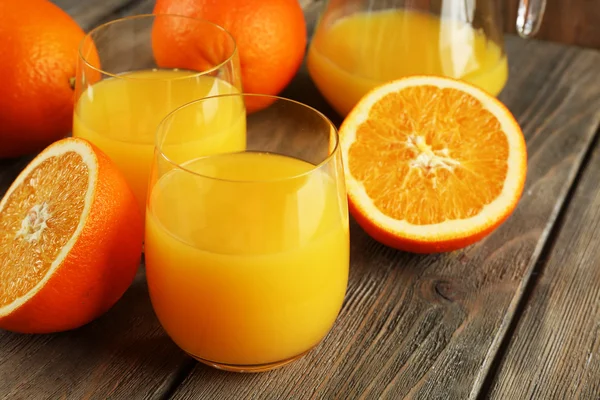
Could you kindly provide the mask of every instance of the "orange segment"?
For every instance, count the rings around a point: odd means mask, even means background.
[[[526,172],[526,148],[521,130],[511,114],[498,100],[481,90],[463,82],[442,77],[424,76],[406,78],[380,86],[365,96],[345,120],[340,130],[341,144],[344,157],[351,210],[356,220],[368,233],[385,244],[404,250],[419,252],[447,251],[463,247],[480,239],[504,221],[513,210],[523,189]]]
[[[75,328],[89,322],[106,311],[118,300],[133,280],[138,266],[142,243],[142,219],[134,197],[120,172],[107,157],[87,141],[70,138],[54,143],[36,157],[15,180],[0,203],[0,328],[21,332],[35,333],[52,332]]]

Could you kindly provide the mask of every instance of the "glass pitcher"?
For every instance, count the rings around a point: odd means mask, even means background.
[[[308,53],[307,65],[311,77],[322,94],[340,115],[345,116],[362,96],[372,88],[387,81],[410,75],[430,74],[447,76],[467,81],[484,89],[495,96],[503,89],[508,76],[508,66],[504,49],[501,1],[497,0],[330,0],[318,23]],[[535,34],[539,28],[545,7],[546,0],[520,0],[517,22],[517,31],[523,37],[529,37]]]

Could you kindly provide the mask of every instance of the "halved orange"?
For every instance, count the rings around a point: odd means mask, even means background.
[[[106,155],[85,140],[69,138],[54,143],[34,158],[15,180],[0,202],[0,328],[18,332],[35,333],[55,332],[75,328],[89,322],[105,312],[119,299],[134,279],[141,256],[143,229],[142,218],[134,197],[123,176]]]
[[[350,209],[351,213],[362,228],[375,239],[386,245],[402,250],[419,253],[443,252],[462,248],[479,240],[499,226],[514,210],[522,193],[526,177],[527,161],[526,145],[521,129],[511,113],[499,100],[476,87],[458,80],[433,76],[413,76],[387,83],[374,89],[362,98],[344,121],[340,129],[340,143],[343,155]]]

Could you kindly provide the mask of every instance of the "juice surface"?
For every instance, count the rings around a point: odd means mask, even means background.
[[[75,108],[73,128],[73,135],[87,139],[104,151],[118,166],[124,174],[139,203],[141,212],[145,212],[145,206],[149,172],[154,152],[154,141],[158,125],[167,114],[176,108],[194,100],[215,95],[239,92],[235,88],[225,81],[213,77],[200,75],[196,72],[173,70],[143,70],[129,73],[103,80],[87,88],[80,97]],[[239,151],[245,149],[245,117],[242,103],[229,101],[220,106],[217,114],[213,119],[212,123],[232,126],[229,130],[217,129],[213,135],[199,134],[196,140],[187,137],[180,150],[187,154],[181,158],[191,159],[219,152]],[[196,122],[191,120],[187,129]],[[231,121],[240,121],[237,125]]]
[[[329,331],[341,307],[347,285],[349,262],[349,240],[347,208],[343,185],[336,185],[332,177],[321,169],[293,179],[284,178],[312,170],[314,166],[298,159],[266,153],[244,152],[205,158],[185,164],[186,169],[222,179],[233,179],[253,182],[235,182],[205,178],[178,170],[167,172],[153,185],[146,221],[146,267],[149,289],[154,309],[161,323],[172,339],[185,351],[200,359],[231,365],[256,365],[278,362],[299,355],[315,346]]]
[[[365,93],[374,87],[391,80],[411,75],[441,75],[462,79],[478,86],[494,95],[499,93],[507,80],[508,72],[506,56],[497,44],[486,39],[482,32],[474,30],[470,25],[460,21],[411,10],[398,9],[367,13],[357,13],[341,18],[330,26],[319,28],[311,44],[308,56],[308,69],[317,87],[338,113],[345,116]]]

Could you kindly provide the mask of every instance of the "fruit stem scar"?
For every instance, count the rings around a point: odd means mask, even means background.
[[[424,172],[429,173],[439,168],[453,171],[455,167],[459,166],[460,162],[454,159],[449,156],[449,150],[446,148],[439,150],[433,150],[424,137],[420,135],[413,134],[408,136],[406,143],[408,148],[416,150],[418,153],[414,159],[410,161],[409,165],[414,168],[421,168]]]
[[[69,83],[72,90],[76,89],[75,88],[76,82],[76,78],[73,76],[69,78]]]
[[[34,205],[28,212],[21,224],[20,228],[17,232],[15,238],[22,237],[29,242],[32,242],[38,240],[43,232],[47,227],[47,221],[51,216],[49,210],[49,206],[47,202],[42,202],[44,203]]]

